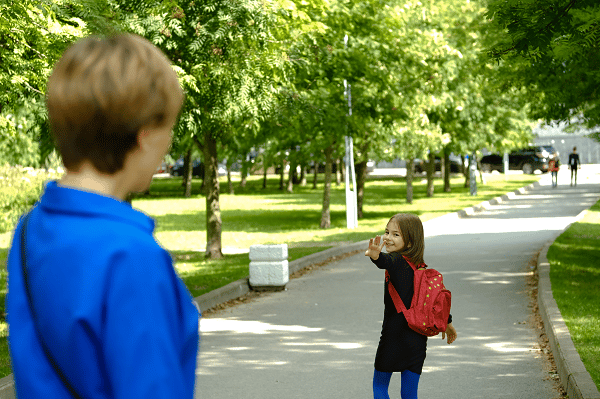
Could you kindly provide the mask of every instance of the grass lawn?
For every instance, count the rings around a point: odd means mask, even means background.
[[[599,390],[600,388],[600,338],[598,334],[600,322],[600,200],[589,210],[581,221],[575,223],[554,242],[548,252],[548,258],[550,265],[550,276],[553,294],[571,335],[572,339],[583,362]]]
[[[194,189],[190,198],[182,198],[181,178],[155,179],[148,195],[136,197],[132,205],[156,219],[156,238],[173,256],[176,268],[194,297],[225,285],[248,275],[248,254],[239,252],[253,244],[288,243],[290,261],[343,243],[363,240],[382,233],[389,218],[395,213],[406,212],[417,214],[424,221],[467,207],[517,189],[538,180],[539,176],[518,174],[502,175],[487,175],[487,185],[478,184],[478,196],[469,196],[469,188],[463,188],[464,178],[456,177],[451,180],[452,192],[444,194],[442,181],[437,178],[434,197],[426,198],[426,182],[417,177],[414,187],[414,199],[412,204],[406,203],[406,186],[403,178],[382,178],[370,179],[366,182],[363,218],[356,229],[348,230],[346,226],[344,185],[332,185],[331,202],[331,229],[319,229],[323,197],[323,178],[314,190],[311,183],[304,187],[296,186],[293,194],[280,191],[278,176],[270,176],[266,189],[262,189],[262,177],[251,176],[246,187],[239,187],[239,177],[235,182],[235,195],[228,194],[226,181],[222,180],[220,202],[223,222],[222,247],[226,255],[222,261],[205,261],[206,231],[205,197],[200,194],[200,180],[194,180]],[[0,288],[0,315],[4,315],[4,303],[6,274],[5,265],[11,233],[0,234]],[[6,339],[7,329],[3,319],[0,323],[0,377],[11,373]]]

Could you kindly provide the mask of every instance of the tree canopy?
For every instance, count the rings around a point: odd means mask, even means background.
[[[600,123],[600,36],[600,2],[592,0],[490,0],[487,17],[490,21],[489,28],[489,55],[500,63],[503,71],[503,80],[506,86],[522,88],[528,91],[532,118],[542,118],[547,121],[558,120],[570,121],[575,117],[592,128]]]
[[[259,153],[264,167],[280,164],[282,173],[289,164],[288,191],[293,191],[295,169],[327,163],[321,226],[329,227],[329,193],[333,165],[343,159],[345,135],[353,136],[360,206],[368,159],[409,159],[430,157],[440,152],[465,155],[485,147],[496,150],[508,150],[528,139],[529,125],[526,113],[556,117],[555,108],[581,111],[591,121],[597,111],[593,101],[571,107],[577,97],[593,99],[592,84],[572,95],[544,83],[554,72],[573,77],[580,71],[586,70],[586,82],[597,82],[597,77],[584,68],[592,66],[598,13],[593,2],[572,1],[566,13],[580,35],[569,39],[576,51],[565,51],[558,33],[544,42],[527,33],[528,42],[515,40],[529,26],[519,13],[525,6],[527,18],[544,20],[535,9],[537,1],[491,1],[487,10],[482,1],[344,0],[29,0],[0,2],[0,161],[38,166],[52,148],[44,106],[45,82],[54,63],[68,45],[83,35],[131,31],[150,40],[167,54],[186,94],[184,106],[175,130],[173,156],[201,154],[205,165],[204,191],[207,199],[207,255],[221,257],[219,193],[217,162],[240,160],[244,174],[250,165],[249,152]],[[484,52],[488,48],[501,63],[498,67]],[[580,10],[593,10],[588,19]],[[346,95],[351,92],[352,114]],[[554,32],[553,17],[547,20]],[[552,56],[551,63],[538,66]],[[560,20],[561,33],[567,26]]]

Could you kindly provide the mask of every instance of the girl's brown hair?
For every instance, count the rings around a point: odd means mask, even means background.
[[[391,218],[389,222],[393,221],[397,225],[401,232],[404,243],[404,248],[399,252],[403,255],[410,259],[413,264],[418,265],[424,262],[423,258],[424,254],[424,232],[422,223],[418,216],[406,213],[398,213]]]
[[[143,128],[169,128],[179,113],[183,100],[183,93],[171,64],[162,52],[146,39],[132,34],[123,34],[110,37],[88,37],[80,40],[67,49],[56,65],[48,81],[47,102],[51,130],[65,167],[70,170],[77,170],[83,161],[89,161],[98,171],[108,174],[114,174],[123,168],[126,155],[137,146],[138,134]]]

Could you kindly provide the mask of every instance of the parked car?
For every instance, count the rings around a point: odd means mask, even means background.
[[[204,178],[204,165],[199,158],[192,161],[192,176],[197,177]],[[182,158],[179,158],[175,163],[172,168],[171,172],[172,176],[183,176],[184,170],[184,162]]]
[[[535,170],[539,170],[544,173],[548,171],[548,162],[552,156],[558,156],[556,150],[551,146],[533,146],[513,151],[509,155],[509,170],[522,170],[524,174],[533,174]],[[501,172],[503,171],[503,156],[496,154],[485,155],[481,160],[481,166],[483,171],[488,173],[494,170]]]
[[[459,173],[461,170],[461,166],[462,162],[461,157],[453,155],[450,155],[450,169],[451,173]],[[415,173],[424,173],[426,170],[426,164],[424,160],[418,159],[414,159],[414,167]],[[441,167],[442,163],[441,158],[436,156],[435,159],[435,171],[441,171]]]

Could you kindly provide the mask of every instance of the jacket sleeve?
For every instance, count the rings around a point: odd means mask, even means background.
[[[159,248],[149,246],[145,248],[135,248],[114,256],[113,263],[112,281],[108,289],[105,313],[104,353],[106,369],[114,398],[192,398],[194,389],[195,347],[184,333],[190,314],[186,305],[192,306],[190,296],[190,304],[182,303],[180,282],[173,270],[171,259],[165,251]],[[193,351],[194,364],[187,364],[183,360],[185,350]]]
[[[373,258],[368,258],[380,269],[384,269],[389,270],[396,266],[397,266],[398,261],[396,257],[401,255],[399,255],[387,253],[386,253],[383,253],[383,252],[379,254],[379,258],[376,260],[371,259]]]

